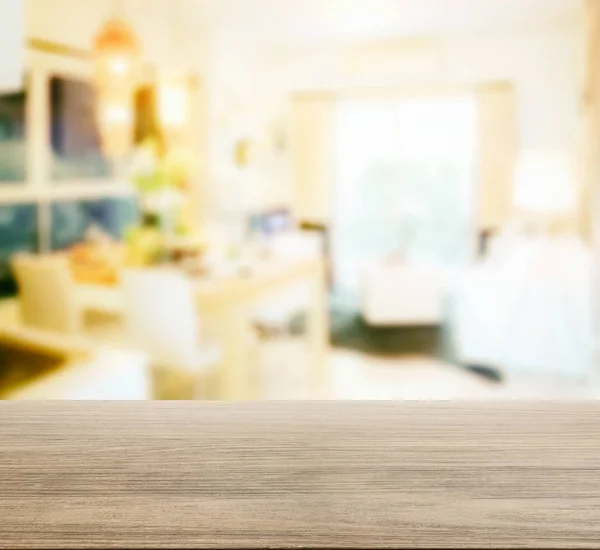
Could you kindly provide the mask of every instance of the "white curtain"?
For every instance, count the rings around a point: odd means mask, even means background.
[[[362,265],[395,252],[401,253],[406,261],[448,267],[457,267],[466,263],[474,251],[475,240],[474,191],[477,104],[473,95],[458,95],[382,100],[350,100],[339,104],[336,161],[336,182],[337,186],[333,238],[334,263],[336,270],[336,282],[342,290],[357,291]]]
[[[300,219],[323,222],[328,222],[332,216],[334,185],[334,162],[336,107],[335,96],[327,94],[316,94],[312,95],[299,95],[292,101],[292,134],[291,138],[292,164],[294,183],[294,212]]]
[[[291,142],[295,213],[299,218],[327,223],[332,227],[334,270],[348,274],[347,281],[352,287],[357,285],[359,265],[369,258],[400,250],[404,253],[436,262],[455,263],[460,255],[463,261],[475,251],[477,233],[482,229],[502,227],[513,215],[512,187],[517,147],[517,119],[515,91],[510,83],[481,86],[470,93],[424,96],[413,98],[389,94],[384,98],[344,98],[328,93],[300,94],[294,97],[292,104],[292,131]],[[455,212],[454,220],[463,220],[452,230],[444,225],[452,216],[434,213],[434,197],[438,198],[438,210]],[[455,188],[460,195],[452,199],[452,185],[442,183],[455,178],[469,183]],[[453,250],[455,258],[442,258],[444,250]],[[407,181],[422,181],[409,191]],[[437,193],[418,191],[419,184]],[[369,165],[375,172],[364,176]],[[404,185],[389,183],[401,179]],[[424,203],[417,196],[428,196]]]
[[[476,219],[479,228],[500,227],[513,216],[512,186],[518,143],[517,112],[516,94],[513,86],[509,82],[480,87],[475,93],[477,100],[477,120]],[[292,103],[292,134],[291,139],[294,182],[294,206],[298,215],[304,218],[328,221],[334,213],[336,171],[335,166],[336,136],[338,106],[343,102],[333,94],[317,93],[296,96]]]
[[[477,92],[478,110],[478,125],[477,214],[477,224],[479,229],[500,228],[511,219],[514,213],[513,198],[513,181],[517,150],[517,109],[514,88],[509,84],[483,87]]]

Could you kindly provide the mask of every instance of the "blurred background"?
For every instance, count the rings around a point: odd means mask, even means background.
[[[5,41],[0,78],[0,399],[410,399],[596,398],[600,393],[597,377],[597,297],[593,249],[598,161],[598,1],[590,0],[138,0],[4,0],[0,25]]]

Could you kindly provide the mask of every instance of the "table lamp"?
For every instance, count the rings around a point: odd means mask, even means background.
[[[572,157],[564,151],[551,150],[525,151],[518,160],[515,177],[513,198],[515,207],[529,220],[537,221],[542,227],[547,228],[552,222],[569,215],[575,215],[577,208],[577,191],[575,183],[575,169]]]
[[[557,235],[550,231],[554,223],[577,214],[578,190],[576,185],[574,159],[562,151],[525,151],[518,162],[515,180],[514,203],[527,220],[537,222],[542,230],[538,235],[518,234],[513,236],[501,247],[488,265],[493,281],[489,290],[493,306],[488,305],[497,340],[489,362],[505,371],[536,373],[540,375],[563,374],[577,376],[589,372],[593,351],[592,326],[592,271],[591,252],[575,233],[568,235]]]

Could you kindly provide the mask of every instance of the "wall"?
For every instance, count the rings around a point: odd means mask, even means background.
[[[472,34],[459,37],[410,40],[369,46],[271,52],[270,56],[265,55],[261,63],[256,62],[232,87],[248,98],[248,110],[256,107],[254,124],[266,126],[274,119],[290,120],[288,110],[291,94],[300,91],[351,91],[382,88],[415,89],[440,86],[445,87],[494,81],[512,81],[515,87],[517,110],[517,145],[519,149],[556,148],[573,151],[578,147],[579,115],[581,26],[579,21],[567,21],[544,28],[490,33],[483,35]],[[267,204],[282,200],[293,201],[294,192],[285,186],[291,185],[290,162],[282,161],[279,172],[263,173],[254,190],[254,204]],[[212,161],[218,164],[223,160],[215,156]],[[248,90],[254,90],[251,101]]]
[[[6,92],[17,90],[20,88],[21,77],[24,61],[24,51],[22,45],[24,30],[24,7],[21,0],[3,0],[2,7],[2,15],[0,18],[0,36],[2,36],[2,62],[0,65],[0,92]]]
[[[369,88],[412,88],[471,84],[494,80],[512,80],[516,85],[519,148],[573,148],[578,138],[578,106],[580,21],[566,21],[545,28],[464,35],[460,37],[407,40],[370,45],[320,48],[306,46],[295,50],[260,51],[249,44],[184,28],[187,61],[202,75],[205,84],[207,116],[208,156],[203,164],[204,210],[219,215],[293,203],[295,195],[289,141],[291,118],[291,94],[298,91],[343,90]],[[27,35],[87,49],[100,24],[110,13],[110,0],[27,0]],[[126,0],[125,12],[142,38],[146,59],[161,66],[170,62],[174,44],[174,25],[169,3],[162,0]],[[248,137],[254,145],[254,161],[242,171],[236,168],[232,160],[235,141]],[[287,136],[287,150],[275,147],[272,139],[277,131]]]
[[[521,148],[572,148],[577,138],[578,126],[578,109],[581,74],[579,51],[581,44],[581,29],[575,25],[567,25],[563,28],[554,28],[529,32],[511,33],[501,36],[482,37],[474,39],[450,41],[445,46],[446,74],[456,80],[472,81],[477,80],[509,79],[515,82],[517,95],[518,111],[519,144]]]
[[[101,25],[112,13],[113,0],[26,0],[26,33],[28,38],[36,38],[89,50],[93,40]],[[123,13],[131,23],[142,42],[145,59],[149,62],[160,65],[168,62],[177,44],[174,34],[176,20],[169,3],[162,0],[125,0],[122,4]],[[192,30],[184,27],[176,29],[178,33],[185,33],[184,42],[190,60],[195,53]]]
[[[278,137],[283,137],[286,127],[287,96],[278,86],[274,86],[271,79],[273,69],[263,53],[244,46],[227,41],[221,42],[217,36],[213,41],[209,67],[206,80],[210,103],[209,133],[210,137],[209,170],[209,207],[213,218],[240,217],[247,212],[289,203],[291,187],[287,165],[288,159],[282,149],[285,145],[278,142]],[[234,161],[235,146],[241,140],[248,140],[252,144],[249,164],[241,169]]]
[[[299,56],[293,61],[285,60],[281,65],[281,79],[288,90],[332,89],[341,88],[390,86],[411,87],[437,85],[446,86],[497,80],[512,80],[516,83],[519,105],[519,124],[522,147],[571,144],[577,132],[578,87],[581,77],[579,50],[581,46],[581,28],[576,22],[568,22],[563,25],[526,31],[500,32],[454,38],[411,41],[406,45],[402,43],[324,52],[311,58]]]

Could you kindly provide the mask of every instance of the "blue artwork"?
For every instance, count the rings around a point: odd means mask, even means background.
[[[35,253],[38,249],[38,229],[37,206],[32,204],[13,204],[9,205],[0,205],[0,296],[14,295],[16,287],[10,264],[11,256],[18,252],[26,252]]]
[[[26,93],[22,92],[0,95],[0,184],[22,182],[26,181],[26,158],[27,154],[26,145]]]
[[[65,249],[83,240],[87,231],[93,226],[100,228],[115,239],[119,240],[123,238],[126,229],[138,221],[138,210],[136,202],[133,198],[105,198],[107,199],[69,201],[53,203],[51,209],[51,249],[56,250]]]

